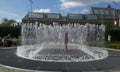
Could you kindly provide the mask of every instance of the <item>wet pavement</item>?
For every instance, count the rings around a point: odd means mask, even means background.
[[[16,53],[16,48],[12,48],[14,49],[2,50],[0,50],[0,62],[1,66],[5,66],[6,68],[6,66],[11,68],[12,66],[12,68],[21,69],[29,70],[34,71],[32,70],[37,71],[35,70],[44,71],[53,71],[68,72],[79,72],[83,71],[81,72],[91,71],[91,72],[95,71],[99,72],[97,71],[106,72],[111,72],[115,70],[116,72],[116,70],[120,70],[120,53],[119,51],[109,50],[108,49],[109,53],[109,57],[104,59],[100,60],[85,62],[51,62],[39,61],[35,61],[27,59],[22,58],[17,56]]]

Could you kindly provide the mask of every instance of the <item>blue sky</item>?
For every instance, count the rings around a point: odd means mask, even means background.
[[[57,13],[61,13],[62,15],[66,15],[68,13],[79,13],[84,14],[89,13],[90,6],[91,7],[105,7],[107,3],[108,4],[109,4],[114,8],[120,9],[120,0],[32,0],[33,4],[32,2],[32,11],[37,12],[46,12],[50,13],[48,12]],[[16,20],[19,21],[26,15],[28,11],[31,11],[30,0],[0,0],[0,22],[3,18],[14,19]],[[112,2],[114,1],[115,3]]]

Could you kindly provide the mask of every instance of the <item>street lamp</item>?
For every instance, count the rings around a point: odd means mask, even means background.
[[[116,17],[116,10],[114,8],[114,26],[118,25],[117,24]]]
[[[102,14],[102,23],[103,25],[103,20],[104,10],[103,7],[101,12]]]
[[[32,0],[29,0],[30,4],[30,8],[31,10],[29,14],[30,15],[32,16],[32,4],[33,4]],[[30,21],[30,17],[28,22],[29,24]]]
[[[32,4],[33,4],[32,0],[29,0],[31,4],[30,7],[31,5],[31,13],[32,11]]]
[[[116,17],[116,11],[114,7],[114,26],[118,25],[117,24]],[[111,2],[115,5],[117,5],[117,3],[115,1]]]
[[[119,28],[120,26],[120,13],[119,15]]]

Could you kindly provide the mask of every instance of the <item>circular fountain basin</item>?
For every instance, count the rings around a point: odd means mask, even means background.
[[[47,43],[47,46],[46,44],[40,45],[34,44],[36,45],[28,45],[22,46],[18,46],[17,51],[17,55],[20,57],[33,60],[42,61],[57,62],[80,62],[91,61],[103,59],[108,57],[108,52],[105,50],[101,48],[97,47],[91,47],[83,45],[73,44],[68,44],[68,52],[65,51],[65,48],[63,44],[59,45],[52,43]]]
[[[113,71],[120,70],[120,51],[116,50],[113,50],[107,49],[109,53],[109,56],[107,58],[91,61],[87,62],[89,61],[82,62],[78,61],[80,62],[56,62],[44,61],[32,60],[20,57],[16,55],[16,49],[14,48],[15,49],[5,50],[0,50],[0,66],[1,66],[14,69],[26,71],[34,71],[32,72],[37,71],[48,71],[52,72],[56,71],[65,72],[79,72],[83,71],[87,72],[91,71],[89,72],[94,72],[101,71],[105,72],[105,71],[109,72]]]

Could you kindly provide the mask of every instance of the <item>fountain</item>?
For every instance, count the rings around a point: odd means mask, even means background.
[[[103,45],[105,37],[104,38],[105,32],[105,26],[103,25],[87,24],[83,25],[77,24],[73,24],[61,25],[63,26],[54,23],[53,25],[37,24],[38,23],[34,24],[30,23],[31,24],[23,24],[22,27],[22,46],[18,46],[17,51],[17,55],[20,57],[33,60],[41,61],[58,62],[80,62],[91,61],[103,59],[107,57],[108,57],[108,51],[104,49],[103,50]],[[88,45],[93,43],[95,44],[94,47]],[[100,45],[101,47],[98,46]]]
[[[53,72],[57,71],[64,72],[80,72],[82,71],[89,72],[105,71],[110,72],[116,70],[120,70],[120,51],[118,50],[114,50],[106,48],[104,48],[105,34],[105,27],[102,23],[101,25],[89,24],[82,25],[75,23],[77,24],[72,24],[60,25],[56,23],[52,24],[54,25],[49,25],[34,23],[29,23],[25,24],[22,24],[21,34],[22,34],[21,38],[22,44],[21,42],[21,46],[15,47],[10,47],[13,49],[0,49],[0,66],[8,68],[8,72],[10,71],[9,68],[11,69],[12,67],[12,71],[10,72],[13,72],[13,69],[18,70],[26,71],[31,72],[42,71]]]

